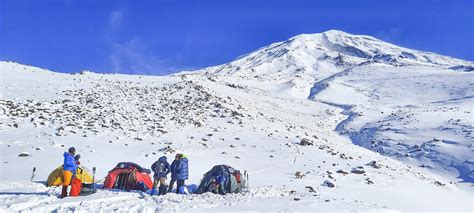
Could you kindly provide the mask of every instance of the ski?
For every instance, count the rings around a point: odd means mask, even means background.
[[[31,179],[30,177],[30,182],[33,182],[35,176],[36,168],[37,167],[33,167],[32,174]]]

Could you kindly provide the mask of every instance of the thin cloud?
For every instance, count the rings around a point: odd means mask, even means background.
[[[375,36],[387,42],[393,42],[399,40],[399,38],[403,35],[405,31],[404,28],[400,27],[393,27],[383,31],[376,33],[375,32]]]
[[[147,47],[146,42],[139,38],[134,38],[124,42],[110,41],[111,54],[109,57],[109,62],[113,68],[114,72],[123,72],[137,74],[164,75],[169,73],[172,71],[182,70],[176,67],[173,67],[168,59],[159,58],[150,53],[151,52]]]
[[[122,68],[121,67],[121,63],[120,58],[116,55],[110,55],[109,58],[109,60],[112,66],[113,72],[115,73],[119,72]]]
[[[152,75],[164,75],[174,71],[184,70],[185,67],[177,68],[179,67],[172,66],[169,59],[159,58],[154,55],[144,40],[138,37],[127,39],[120,38],[119,34],[122,29],[123,23],[126,17],[126,11],[122,9],[111,11],[108,17],[106,29],[104,33],[105,40],[108,44],[110,51],[108,58],[108,63],[110,64],[111,70],[115,73],[151,74]],[[194,69],[190,67],[186,69]]]
[[[108,25],[109,29],[114,30],[118,30],[122,23],[123,19],[123,10],[115,10],[110,13],[108,21]]]

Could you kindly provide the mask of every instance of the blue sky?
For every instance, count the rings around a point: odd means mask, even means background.
[[[191,70],[228,62],[239,56],[271,43],[284,40],[301,33],[315,33],[333,29],[337,29],[356,34],[366,34],[405,47],[428,51],[474,61],[474,0],[336,0],[319,1],[301,0],[274,1],[266,0],[196,0],[192,1],[178,0],[161,1],[157,0],[34,0],[0,0],[0,60],[10,60],[62,72],[77,72],[81,70],[89,70],[106,73],[124,73],[162,75],[182,70]]]

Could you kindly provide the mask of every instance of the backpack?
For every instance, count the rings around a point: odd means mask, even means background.
[[[164,172],[165,170],[164,162],[159,161],[155,162],[152,166],[152,169],[154,172],[159,174]]]
[[[237,170],[232,173],[235,177],[237,182],[237,183],[241,183],[241,174],[239,170]]]

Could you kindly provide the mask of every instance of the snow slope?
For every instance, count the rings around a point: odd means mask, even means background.
[[[0,210],[5,211],[121,211],[125,209],[136,211],[300,211],[414,211],[472,211],[472,152],[472,113],[473,63],[434,54],[406,49],[386,43],[369,36],[358,36],[334,30],[318,34],[296,36],[287,41],[269,45],[227,64],[163,77],[97,74],[88,72],[73,75],[57,73],[12,62],[0,62],[1,91],[0,102]],[[190,158],[190,179],[186,182],[190,190],[198,184],[202,175],[216,164],[227,164],[250,173],[250,191],[243,194],[219,196],[214,194],[150,196],[144,193],[101,190],[92,196],[58,199],[59,189],[45,187],[41,183],[53,169],[62,163],[62,153],[70,146],[75,146],[85,166],[98,168],[99,185],[109,170],[121,161],[132,161],[148,167],[163,154],[170,159],[177,152],[184,152]],[[33,167],[37,167],[36,182],[28,182]],[[325,180],[335,184],[334,189],[324,185]],[[306,175],[300,179],[294,177],[297,171]],[[314,145],[300,145],[302,139]],[[25,151],[29,156],[19,157]]]
[[[340,131],[350,136],[354,143],[370,149],[436,173],[445,173],[449,176],[457,177],[457,181],[463,182],[471,186],[474,182],[474,136],[473,132],[474,122],[473,108],[474,104],[474,74],[454,71],[446,69],[427,67],[410,66],[396,67],[384,66],[376,67],[372,66],[368,67],[363,66],[352,69],[343,76],[337,78],[330,82],[328,88],[314,97],[317,101],[329,102],[351,106],[351,110],[354,115],[351,121],[341,127]]]

